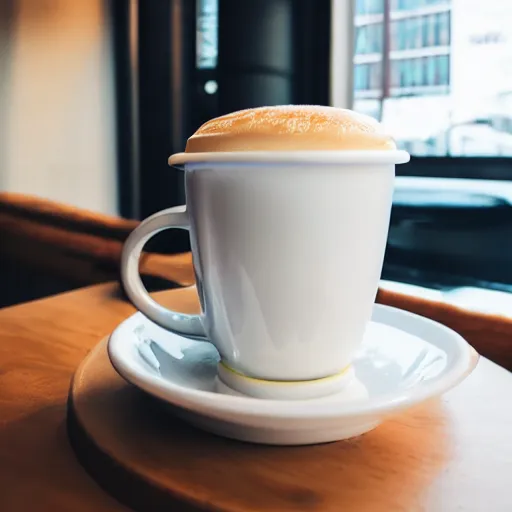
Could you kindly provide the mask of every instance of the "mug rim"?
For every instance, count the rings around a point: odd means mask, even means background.
[[[308,151],[251,151],[229,152],[177,153],[170,156],[167,163],[171,166],[183,169],[188,164],[221,163],[264,163],[287,164],[285,163],[328,165],[337,164],[378,165],[401,164],[409,162],[410,156],[406,150],[310,150]]]

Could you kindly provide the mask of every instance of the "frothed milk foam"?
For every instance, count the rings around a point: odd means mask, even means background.
[[[392,138],[385,133],[380,123],[368,116],[345,109],[324,106],[290,105],[284,106],[262,107],[238,111],[206,122],[189,138],[186,148],[186,153],[257,151],[365,150],[395,150],[396,146]]]

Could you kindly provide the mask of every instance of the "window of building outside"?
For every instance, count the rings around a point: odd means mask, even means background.
[[[356,3],[356,13],[359,15],[367,15],[383,13],[382,12],[384,4],[384,0],[364,0]]]

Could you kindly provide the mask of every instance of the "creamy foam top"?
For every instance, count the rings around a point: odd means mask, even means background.
[[[345,109],[324,106],[294,105],[263,107],[239,111],[210,120],[201,126],[187,141],[186,153],[256,151],[360,150],[396,150],[396,145],[392,138],[384,132],[381,124],[371,117]]]

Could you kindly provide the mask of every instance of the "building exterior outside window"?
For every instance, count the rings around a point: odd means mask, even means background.
[[[354,108],[379,119],[391,130],[400,145],[417,155],[498,156],[512,156],[512,2],[499,0],[356,0],[356,34],[354,64]]]

